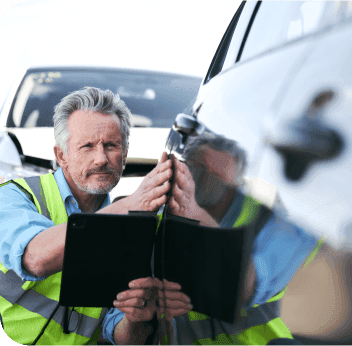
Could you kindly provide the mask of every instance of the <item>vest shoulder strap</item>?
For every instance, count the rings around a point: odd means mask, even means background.
[[[249,225],[255,221],[255,231],[256,229],[255,236],[269,219],[273,213],[270,209],[266,207],[256,200],[251,197],[246,195],[243,202],[240,214],[234,223],[233,228],[237,228],[244,227]]]
[[[16,182],[15,180],[11,180],[7,181],[4,183],[0,184],[0,187],[2,187],[6,185],[11,183],[17,186],[21,191],[25,193],[33,204],[35,204],[35,202],[33,198],[33,195],[26,190],[19,182],[20,180],[24,180],[22,179],[16,179]]]
[[[53,174],[50,173],[45,175],[12,180],[0,185],[0,187],[10,183],[14,184],[23,192],[28,196],[32,203],[34,203],[39,213],[51,220],[57,225],[67,222],[68,217],[63,200],[62,200],[60,192]]]
[[[44,193],[43,195],[45,200],[46,205],[51,215],[51,219],[56,225],[64,223],[68,221],[68,218],[65,206],[63,201],[57,184],[54,175],[52,173],[40,176],[40,184],[41,188]]]
[[[32,176],[34,177],[23,178],[23,179],[27,184],[39,204],[40,208],[40,213],[51,220],[50,214],[48,209],[47,206],[46,200],[40,180],[40,176]]]
[[[247,195],[245,195],[240,214],[236,220],[233,226],[233,228],[238,228],[249,225],[256,217],[260,208],[261,204],[257,201],[251,197]]]

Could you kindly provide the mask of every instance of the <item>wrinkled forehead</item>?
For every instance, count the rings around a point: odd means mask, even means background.
[[[68,121],[68,128],[70,135],[71,140],[73,139],[76,141],[87,140],[89,139],[93,140],[99,138],[106,140],[110,140],[113,139],[117,140],[121,139],[121,135],[120,122],[118,118],[108,114],[104,114],[96,112],[80,110],[81,111],[76,111],[71,114]]]

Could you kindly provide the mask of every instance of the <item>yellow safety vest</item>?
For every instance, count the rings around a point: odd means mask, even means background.
[[[42,281],[24,281],[13,271],[8,269],[0,262],[0,312],[4,326],[4,330],[9,337],[18,343],[27,345],[33,343],[50,317],[55,308],[58,305],[62,272],[54,274]],[[36,345],[70,345],[97,344],[101,323],[109,309],[103,308],[76,308],[71,317],[69,328],[71,332],[71,322],[77,328],[69,334],[64,334],[62,325],[65,307],[60,306],[52,318],[45,331],[38,341]],[[10,183],[16,184],[29,198],[35,205],[39,213],[47,217],[57,225],[67,222],[68,218],[54,175],[50,173],[45,175],[6,182],[0,186]]]
[[[235,325],[214,319],[211,321],[210,317],[197,312],[191,311],[187,314],[175,318],[175,327],[174,334],[171,341],[172,344],[205,345],[224,345],[228,344],[233,345],[266,345],[270,340],[278,338],[293,338],[289,330],[280,317],[281,311],[281,300],[286,288],[263,304],[255,305],[247,310],[242,309],[240,322]],[[246,226],[253,222],[262,207],[260,203],[249,196],[245,196],[241,211],[232,228],[237,228]],[[308,258],[306,263],[312,260],[321,245],[321,240]],[[215,340],[211,338],[214,332]]]

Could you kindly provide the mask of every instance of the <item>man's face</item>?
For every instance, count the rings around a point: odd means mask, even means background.
[[[104,194],[110,192],[117,184],[122,174],[127,153],[124,156],[123,149],[120,122],[117,123],[111,115],[106,115],[96,112],[81,110],[77,110],[70,115],[68,122],[68,128],[70,135],[67,145],[66,164],[63,168],[68,177],[72,179],[79,189],[89,194]]]
[[[206,146],[201,146],[192,157],[191,161],[188,162],[195,184],[195,197],[198,205],[204,208],[213,205],[218,205],[230,190],[235,189],[235,179],[236,175],[235,164],[233,157],[227,153],[216,151]]]

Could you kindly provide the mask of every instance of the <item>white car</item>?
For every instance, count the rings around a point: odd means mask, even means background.
[[[53,171],[34,164],[24,162],[23,155],[20,155],[18,151],[16,146],[10,136],[5,132],[0,132],[0,184],[1,184],[9,180],[26,177],[45,174]]]
[[[164,145],[176,114],[182,112],[192,101],[196,94],[202,80],[197,77],[157,72],[111,68],[79,67],[31,67],[21,72],[10,91],[3,105],[0,116],[0,130],[8,132],[22,157],[22,163],[36,165],[48,170],[52,169],[54,139],[53,122],[53,113],[55,105],[59,103],[62,98],[72,92],[88,86],[111,90],[119,95],[132,112],[130,144],[126,169],[120,182],[113,190],[110,195],[112,200],[120,196],[125,196],[134,192],[144,177],[156,164],[164,148]]]

